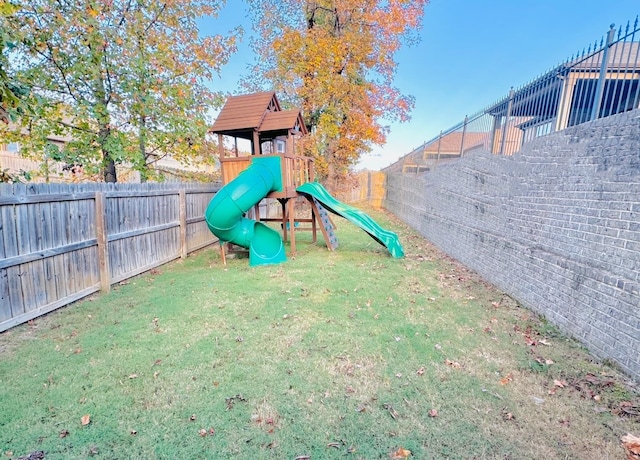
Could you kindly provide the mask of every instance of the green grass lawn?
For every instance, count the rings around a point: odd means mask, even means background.
[[[380,245],[346,221],[337,219],[340,248],[329,253],[322,243],[311,246],[309,233],[298,234],[298,255],[282,265],[250,268],[246,258],[231,259],[222,267],[217,246],[114,287],[110,294],[95,296],[0,334],[0,456],[9,460],[43,451],[47,458],[240,459],[359,459],[412,458],[609,459],[625,457],[619,438],[627,433],[640,434],[639,397],[625,386],[625,378],[613,368],[600,363],[570,339],[443,254],[390,215],[371,210],[372,217],[399,234],[406,253],[405,259],[392,259]]]

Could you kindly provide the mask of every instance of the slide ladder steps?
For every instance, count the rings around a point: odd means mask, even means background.
[[[335,250],[338,246],[338,241],[337,236],[335,233],[335,228],[331,220],[327,211],[314,196],[311,203],[314,213],[319,224],[328,249],[331,250]]]

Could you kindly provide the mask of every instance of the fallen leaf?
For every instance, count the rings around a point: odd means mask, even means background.
[[[13,452],[11,451],[6,451],[5,454],[7,457],[11,457],[13,456]]]
[[[458,362],[447,359],[445,360],[445,364],[453,368],[460,369],[458,368],[462,368],[462,365]]]
[[[506,407],[502,409],[501,413],[504,420],[507,421],[515,420],[515,416],[510,412],[508,411]]]
[[[425,373],[425,369],[422,365],[422,367],[420,367],[416,373],[417,373],[417,375],[421,376]]]
[[[402,373],[398,373],[395,375],[397,378],[401,378],[402,377]]]
[[[506,385],[512,381],[513,379],[512,374],[510,373],[502,379],[500,380],[500,384],[502,385]]]
[[[138,377],[138,375],[134,373],[135,374],[130,374],[129,377],[129,379],[134,379]]]
[[[626,456],[627,460],[636,460],[640,459],[640,437],[633,435],[629,433],[621,438],[622,443],[624,448],[626,452]]]
[[[390,456],[391,459],[405,459],[412,455],[411,451],[402,447],[399,447],[399,448],[391,453]]]
[[[601,386],[608,386],[612,385],[616,382],[615,381],[611,379],[601,379],[594,375],[594,374],[589,373],[585,376],[585,380],[590,383],[594,385]]]
[[[640,405],[633,403],[629,401],[624,401],[619,404],[619,407],[614,409],[612,413],[619,416],[640,416]]]
[[[18,460],[40,460],[45,459],[45,452],[41,450],[40,450],[29,453],[28,455],[18,457]]]
[[[428,413],[429,416],[433,418],[437,417],[439,415],[437,409],[430,409]]]
[[[60,438],[64,438],[68,436],[69,435],[69,431],[65,429],[64,428],[61,432],[60,430],[59,436]]]
[[[559,380],[555,379],[554,382],[554,386],[561,388],[565,388],[567,385],[567,384],[566,380]]]
[[[87,414],[81,417],[81,422],[82,426],[85,426],[89,424],[91,420],[91,418],[90,414]]]
[[[442,346],[438,343],[436,345],[435,343],[435,347],[437,350],[441,350]]]

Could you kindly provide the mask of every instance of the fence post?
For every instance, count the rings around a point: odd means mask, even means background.
[[[514,91],[511,87],[509,94],[509,98],[506,115],[504,124],[502,130],[502,138],[501,142],[500,155],[504,155],[507,134],[507,130],[510,116],[511,116],[512,106],[513,105]]]
[[[111,282],[107,235],[106,222],[106,216],[105,212],[106,206],[106,200],[103,192],[95,192],[95,222],[97,246],[100,278],[101,288],[102,292],[106,293],[110,291]]]
[[[466,114],[465,116],[463,126],[462,134],[461,137],[460,156],[461,157],[463,156],[464,150],[464,139],[465,137],[468,120],[468,116]]]
[[[614,38],[615,32],[615,24],[611,24],[607,36],[606,44],[603,49],[602,61],[593,104],[590,119],[592,121],[598,118],[599,111],[601,106],[604,87],[608,66],[608,54]]]
[[[441,130],[439,135],[438,142],[437,152],[436,163],[436,167],[439,165],[441,148],[442,130]]]
[[[179,189],[179,208],[180,230],[180,255],[181,259],[186,259],[187,255],[187,245],[186,236],[187,232],[186,211],[186,193],[184,189]]]

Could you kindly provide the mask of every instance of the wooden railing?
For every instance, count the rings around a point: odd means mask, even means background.
[[[276,154],[274,155],[263,155],[263,157],[277,157],[281,158],[281,166],[283,191],[280,193],[288,197],[295,196],[295,192],[296,188],[306,182],[315,180],[315,172],[312,158],[304,156],[285,154]],[[241,172],[248,168],[253,157],[251,156],[243,156],[241,157],[228,157],[220,159],[221,164],[223,183],[227,184],[237,177]],[[280,194],[276,193],[274,197]]]

